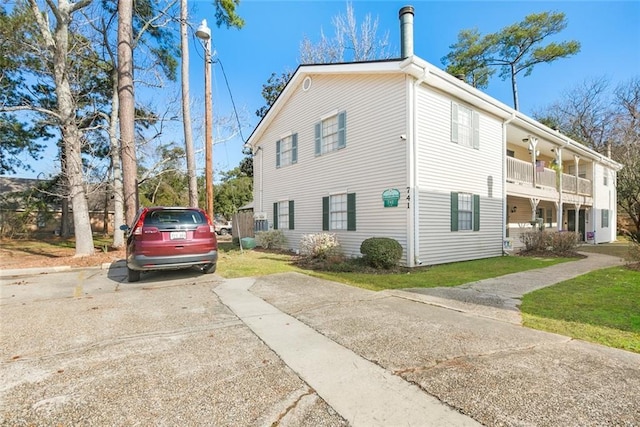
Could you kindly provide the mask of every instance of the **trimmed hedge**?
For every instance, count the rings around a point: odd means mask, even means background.
[[[360,251],[363,255],[364,261],[369,265],[375,268],[389,269],[397,265],[402,255],[402,246],[396,240],[389,238],[373,237],[375,238],[369,238],[362,242],[360,247]]]

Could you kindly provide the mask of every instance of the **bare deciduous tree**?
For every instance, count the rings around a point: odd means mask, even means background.
[[[346,8],[346,13],[335,16],[332,21],[336,35],[332,38],[327,38],[321,29],[320,41],[314,44],[306,36],[300,44],[300,60],[301,64],[324,63],[333,63],[349,61],[358,62],[379,59],[386,59],[390,57],[389,51],[388,32],[380,39],[377,34],[378,30],[378,19],[373,19],[369,13],[359,26],[357,21],[352,3],[348,2]]]
[[[61,0],[56,3],[47,1],[46,6],[42,11],[36,0],[29,0],[29,5],[43,41],[52,54],[51,63],[55,87],[56,101],[55,115],[60,129],[62,139],[64,163],[69,195],[73,210],[74,227],[76,240],[75,256],[86,256],[94,253],[93,238],[86,194],[81,152],[83,136],[76,119],[77,113],[77,105],[72,93],[68,60],[70,44],[70,26],[73,14],[86,7],[90,4],[92,0],[83,0],[73,3],[66,0]],[[54,23],[49,22],[50,17],[54,19]]]
[[[623,212],[629,215],[637,230],[640,230],[640,76],[620,84],[612,92],[608,79],[600,78],[588,80],[563,93],[561,100],[553,104],[543,112],[533,115],[540,121],[561,131],[573,139],[603,154],[609,155],[624,166],[618,173],[617,182],[618,204]]]

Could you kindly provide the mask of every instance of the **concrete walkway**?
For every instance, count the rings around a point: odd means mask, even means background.
[[[558,264],[548,267],[515,273],[470,283],[455,287],[415,288],[385,291],[388,294],[463,312],[517,324],[522,323],[519,308],[523,295],[587,273],[591,271],[624,264],[624,260],[612,256],[594,253],[589,253],[587,258],[576,261]]]
[[[481,425],[472,419],[459,413],[408,382],[331,340],[293,317],[286,314],[248,291],[256,280],[249,278],[226,280],[213,289],[225,305],[230,309],[294,371],[332,407],[353,426],[421,426],[425,425],[450,426],[472,426]]]

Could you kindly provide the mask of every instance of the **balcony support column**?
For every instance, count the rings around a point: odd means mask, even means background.
[[[563,231],[563,171],[562,154],[563,148],[558,146],[555,150],[556,154],[556,162],[559,167],[559,171],[557,174],[557,181],[559,197],[556,205],[557,219],[557,227],[558,231]]]

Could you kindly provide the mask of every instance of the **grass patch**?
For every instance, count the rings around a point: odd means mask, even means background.
[[[564,282],[525,295],[520,308],[523,315],[523,322],[525,326],[557,333],[614,347],[640,352],[640,272],[621,267],[614,267],[592,272]]]
[[[391,273],[379,272],[333,272],[313,270],[305,270],[305,273],[316,277],[343,283],[374,291],[389,289],[416,288],[425,288],[447,286],[455,286],[479,280],[527,270],[541,268],[573,260],[569,258],[539,258],[505,256],[476,260],[426,267],[398,269]]]
[[[302,271],[294,264],[292,254],[262,251],[263,250],[248,250],[240,251],[239,246],[232,243],[226,243],[219,242],[218,249],[218,265],[216,273],[225,278],[253,277],[285,272]]]
[[[590,244],[584,244],[577,248],[578,252],[593,253],[598,253],[618,257],[622,259],[630,260],[630,240],[622,238],[614,242],[610,243],[606,243],[594,245]]]

